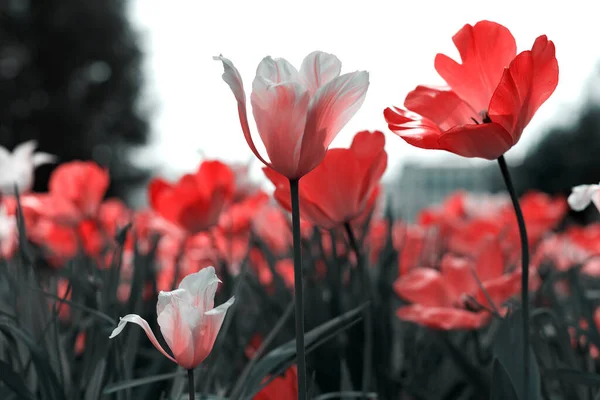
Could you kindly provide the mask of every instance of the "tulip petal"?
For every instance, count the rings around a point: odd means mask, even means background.
[[[464,329],[476,329],[481,327],[486,324],[490,317],[489,312],[484,312],[476,313],[465,310],[447,307],[427,307],[416,304],[398,308],[396,314],[400,319],[435,329],[447,330]]]
[[[335,55],[319,51],[315,51],[306,56],[303,61],[300,70],[300,74],[304,80],[311,95],[312,95],[321,87],[340,75],[341,69],[341,62]]]
[[[177,361],[167,353],[159,343],[146,320],[135,314],[130,314],[123,317],[121,317],[118,326],[114,329],[109,338],[110,339],[114,338],[121,333],[127,323],[133,323],[139,325],[145,332],[148,338],[155,347],[158,350],[166,357],[170,360],[176,363]]]
[[[493,123],[487,123],[487,124],[458,126],[450,130],[443,133],[439,138],[439,143],[445,150],[464,157],[474,157],[494,160],[501,156],[514,145],[513,139],[507,131],[500,125]]]
[[[224,71],[221,78],[228,84],[236,99],[238,104],[238,113],[243,133],[246,140],[251,150],[260,161],[267,166],[271,166],[259,153],[252,139],[249,125],[247,117],[246,102],[246,97],[241,77],[238,71],[230,60],[229,60],[221,55],[213,57],[214,60],[219,60],[223,63]]]
[[[587,207],[593,199],[597,208],[600,210],[600,185],[594,184],[592,185],[579,185],[572,188],[572,192],[568,198],[568,203],[571,208],[575,211],[581,211]]]
[[[359,71],[339,76],[319,88],[310,102],[304,137],[301,147],[301,164],[307,163],[304,169],[310,171],[321,161],[310,155],[316,151],[323,152],[327,149],[335,137],[360,108],[365,99],[369,83],[369,74],[365,71]]]
[[[214,304],[214,298],[218,285],[221,281],[218,279],[213,266],[209,266],[195,273],[190,274],[183,278],[178,288],[183,289],[190,293],[194,307],[198,308],[200,313],[202,313],[213,308]]]
[[[429,307],[451,307],[455,300],[452,292],[448,287],[447,283],[443,275],[438,271],[431,268],[415,268],[405,275],[398,278],[394,283],[394,289],[397,294],[407,301]]]
[[[202,314],[192,306],[190,300],[181,298],[178,296],[169,296],[170,303],[166,304],[157,319],[162,335],[169,346],[177,363],[181,366],[187,369],[195,367],[193,360],[193,329],[197,326],[201,324]]]
[[[408,143],[416,147],[424,149],[431,149],[444,150],[439,142],[439,138],[442,132],[438,126],[432,121],[413,112],[401,109],[397,107],[384,109],[384,116],[388,125],[389,129]]]
[[[230,306],[234,304],[235,298],[233,297],[226,302],[215,308],[204,313],[201,326],[196,327],[193,333],[194,337],[194,364],[198,365],[206,359],[213,347],[224,320],[227,312]]]
[[[500,80],[504,70],[516,56],[516,42],[509,30],[503,26],[489,21],[480,21],[473,26],[466,24],[452,39],[459,52],[463,64],[459,64],[444,54],[438,54],[435,59],[435,67],[437,71],[459,97],[468,103],[475,111],[480,112],[487,110],[491,98]]]
[[[269,84],[274,84],[288,82],[300,82],[300,75],[293,65],[292,65],[286,60],[282,58],[278,58],[274,59],[267,55],[259,64],[257,68],[256,75],[258,77],[262,77],[264,82],[265,80]]]
[[[37,167],[42,165],[55,163],[58,161],[58,157],[54,155],[48,153],[42,152],[37,152],[33,154],[32,160],[34,167]]]
[[[466,125],[483,122],[478,112],[456,95],[456,93],[446,88],[437,88],[425,86],[418,86],[415,90],[411,91],[407,96],[404,103],[404,107],[432,121],[443,131],[448,130],[458,125]]]
[[[555,46],[545,35],[537,38],[531,50],[522,52],[515,58],[504,72],[496,90],[491,99],[489,106],[489,116],[492,121],[501,125],[507,132],[511,133],[515,144],[519,140],[523,130],[530,121],[537,110],[550,96],[554,91],[558,83],[558,65],[555,55]]]
[[[267,84],[263,77],[257,76],[254,82],[251,96],[252,110],[260,136],[264,144],[271,163],[271,167],[289,179],[296,179],[308,172],[299,168],[301,153],[301,149],[310,98],[307,90],[301,84],[290,82],[274,84]]]
[[[440,265],[440,269],[449,289],[454,297],[458,299],[464,294],[469,294],[473,292],[477,289],[477,282],[473,275],[474,267],[471,260],[464,258],[455,256],[451,254],[446,254],[442,259]]]

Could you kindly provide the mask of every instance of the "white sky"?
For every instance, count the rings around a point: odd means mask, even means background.
[[[490,19],[509,27],[517,41],[518,51],[529,49],[538,35],[545,34],[555,42],[560,70],[559,86],[549,101],[540,109],[518,145],[511,153],[519,153],[539,137],[540,128],[549,122],[560,123],[573,117],[584,84],[600,57],[600,19],[590,8],[593,0],[550,1],[518,0],[483,1],[479,0],[402,0],[376,1],[303,0],[294,2],[281,0],[134,0],[131,9],[133,20],[141,33],[146,54],[145,69],[147,82],[145,105],[151,108],[152,128],[155,142],[150,152],[139,154],[149,164],[159,163],[168,177],[197,168],[200,148],[208,157],[231,161],[245,161],[253,157],[242,135],[234,97],[221,77],[223,70],[221,63],[213,60],[211,56],[221,54],[232,60],[241,73],[248,96],[258,63],[266,55],[285,58],[298,67],[304,56],[315,49],[335,54],[342,62],[342,73],[357,70],[369,70],[371,83],[364,105],[334,141],[333,147],[347,146],[357,131],[367,129],[385,131],[389,158],[388,178],[406,158],[430,159],[442,153],[415,149],[388,131],[381,112],[389,105],[401,106],[407,93],[419,84],[443,84],[432,66],[435,53],[442,52],[459,59],[450,37],[465,24]],[[255,161],[255,174],[261,165]]]

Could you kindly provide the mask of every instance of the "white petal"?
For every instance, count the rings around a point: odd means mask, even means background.
[[[225,314],[227,312],[228,308],[232,306],[233,305],[235,301],[235,297],[233,296],[226,302],[220,305],[219,306],[205,312],[204,315],[208,316],[211,315]]]
[[[261,77],[268,81],[273,83],[294,82],[300,83],[300,75],[294,66],[286,60],[282,58],[278,58],[274,59],[267,55],[259,64],[256,73],[256,77]]]
[[[169,355],[163,348],[158,341],[155,336],[146,320],[135,314],[130,314],[121,318],[117,327],[113,331],[109,338],[111,339],[120,334],[124,328],[127,323],[133,323],[139,325],[145,332],[147,336],[153,345],[166,357],[172,361],[176,362],[174,358]]]
[[[194,310],[188,302],[179,301],[177,297],[173,297],[173,302],[166,305],[163,311],[158,317],[158,323],[163,336],[173,353],[177,363],[185,368],[189,368],[193,367],[194,349],[192,339],[192,333],[196,326],[200,325],[202,321],[202,315],[198,310]]]
[[[214,56],[213,59],[222,62],[224,69],[224,71],[222,75],[222,79],[227,83],[234,94],[237,102],[245,105],[246,101],[244,88],[243,87],[243,83],[239,72],[230,60],[221,55],[219,56]]]
[[[569,206],[576,211],[580,211],[584,209],[589,205],[592,200],[592,197],[595,196],[600,189],[600,185],[580,185],[572,188],[572,193],[569,195],[568,200]]]
[[[0,165],[2,165],[8,162],[11,158],[11,154],[9,150],[2,146],[0,146]]]
[[[56,163],[59,159],[54,155],[48,153],[42,152],[37,152],[33,154],[33,158],[32,159],[34,167],[37,167],[46,164]]]
[[[174,300],[174,297],[182,298],[185,296],[189,296],[189,293],[184,289],[176,289],[172,291],[160,291],[158,295],[157,308],[157,317],[164,311],[164,308]]]
[[[216,275],[214,267],[210,266],[200,270],[199,272],[188,275],[180,283],[179,288],[188,291],[193,299],[194,306],[200,309],[199,312],[201,314],[208,310],[212,309],[214,305],[214,297],[219,282],[221,282]]]
[[[300,73],[310,91],[311,95],[315,93],[319,87],[321,87],[340,75],[341,69],[341,62],[335,55],[319,51],[315,51],[306,56],[303,61],[300,69]]]
[[[369,74],[365,71],[357,71],[357,72],[345,74],[338,77],[318,89],[310,103],[305,136],[315,135],[316,132],[326,131],[326,139],[324,144],[327,148],[331,142],[339,132],[354,115],[361,106],[364,101],[369,84]]]
[[[26,160],[30,160],[34,152],[38,145],[37,141],[31,140],[18,144],[13,151],[13,157],[16,158]]]

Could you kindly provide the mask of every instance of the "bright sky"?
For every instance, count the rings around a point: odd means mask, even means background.
[[[200,148],[208,158],[217,158],[227,161],[245,161],[253,157],[242,135],[233,94],[221,78],[222,65],[211,58],[221,53],[232,60],[241,73],[248,96],[257,65],[267,55],[285,58],[299,68],[302,58],[315,49],[335,54],[342,62],[342,73],[358,70],[369,70],[371,83],[364,105],[334,141],[333,147],[347,146],[357,131],[367,129],[385,131],[390,162],[388,177],[408,158],[426,159],[439,157],[440,153],[415,149],[387,130],[381,111],[388,105],[401,105],[407,93],[419,84],[443,84],[433,67],[434,54],[441,52],[458,59],[458,54],[450,38],[465,24],[487,18],[507,26],[516,38],[519,51],[529,49],[538,35],[545,34],[555,42],[560,69],[559,86],[550,100],[540,109],[518,145],[511,153],[518,153],[539,138],[540,128],[549,123],[560,123],[573,117],[585,82],[600,57],[600,21],[590,7],[592,0],[509,0],[487,1],[475,0],[403,1],[303,0],[294,2],[281,0],[168,0],[134,0],[131,9],[133,20],[142,34],[146,54],[145,69],[147,82],[145,105],[151,109],[152,127],[155,143],[152,150],[143,157],[148,164],[159,163],[170,178],[198,167]],[[257,160],[254,166],[256,174],[260,165]]]

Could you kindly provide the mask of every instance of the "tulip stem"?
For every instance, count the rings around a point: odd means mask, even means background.
[[[529,313],[529,249],[528,240],[525,222],[523,215],[508,169],[504,156],[499,156],[498,162],[506,187],[511,197],[517,220],[519,229],[521,244],[522,268],[522,285],[521,289],[522,297],[522,313],[524,350],[523,357],[524,375],[522,392],[523,390],[523,400],[527,400],[530,375],[530,358]]]
[[[304,347],[304,314],[303,291],[303,281],[302,258],[301,246],[300,223],[299,196],[299,179],[290,179],[290,187],[292,211],[293,248],[294,254],[294,279],[295,301],[295,317],[296,339],[298,392],[298,400],[307,400],[305,348]]]
[[[193,369],[189,369],[187,370],[188,378],[188,386],[189,400],[194,400],[195,398],[195,392],[194,375],[194,371]]]
[[[362,386],[363,398],[367,400],[370,381],[372,362],[373,330],[372,311],[371,304],[367,304],[363,309],[364,331],[365,338],[363,352],[363,363]],[[368,269],[366,265],[350,223],[345,223],[344,226],[347,233],[350,244],[357,258],[357,267],[361,276],[363,288],[362,293],[364,303],[369,303],[372,298],[371,294],[372,288]]]

